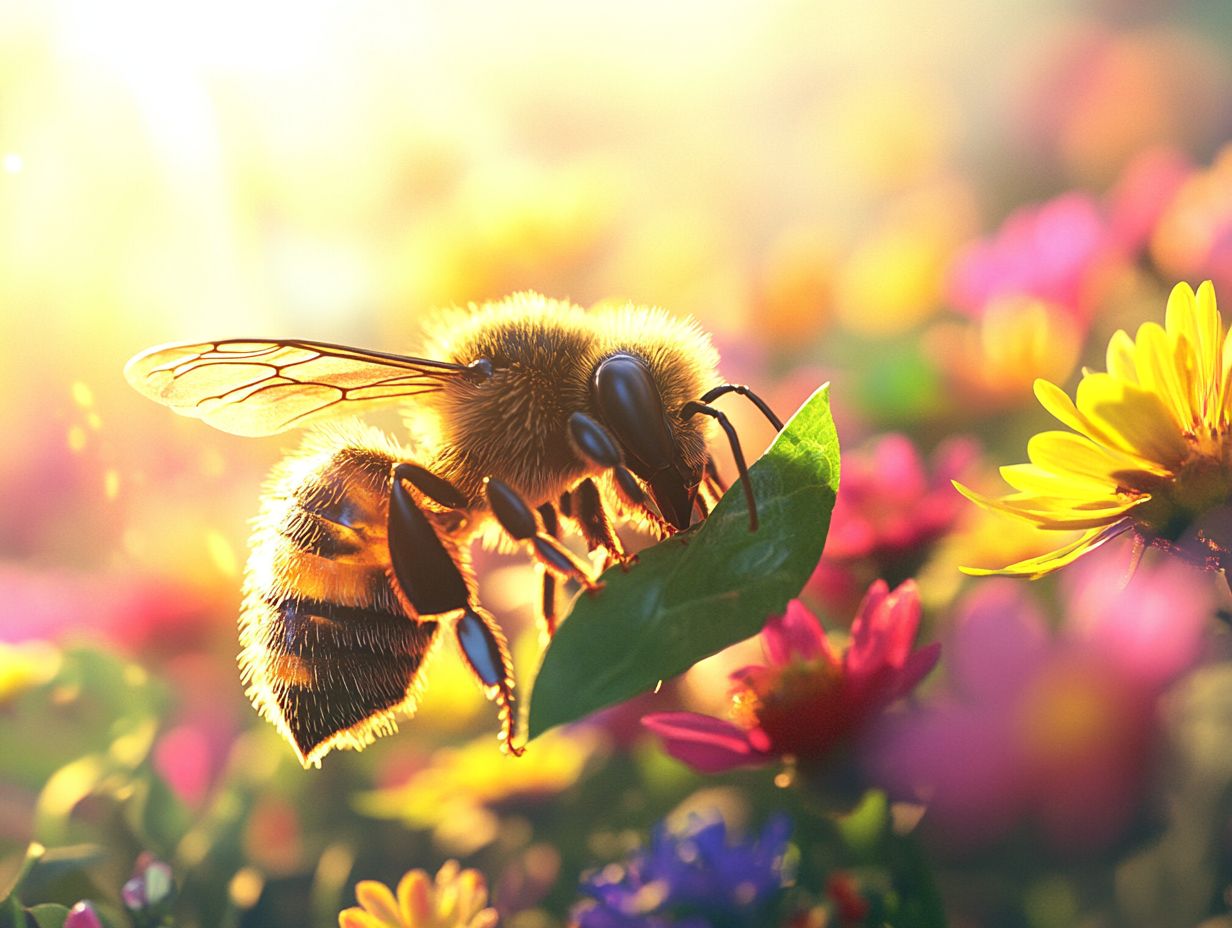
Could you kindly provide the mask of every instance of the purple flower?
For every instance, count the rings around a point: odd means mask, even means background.
[[[695,822],[681,834],[674,833],[662,825],[653,833],[649,847],[638,851],[622,864],[609,865],[585,877],[580,888],[587,898],[574,907],[571,923],[580,928],[710,928],[714,925],[755,927],[765,924],[765,911],[777,897],[781,888],[792,880],[784,868],[791,825],[786,816],[771,817],[757,840],[728,843],[725,821]]]
[[[121,887],[121,898],[126,908],[135,913],[157,910],[170,901],[175,889],[170,866],[144,851],[138,858],[134,867],[133,876]]]

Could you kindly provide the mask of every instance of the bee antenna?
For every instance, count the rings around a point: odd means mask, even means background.
[[[759,524],[755,498],[746,463],[736,431],[724,413],[702,402],[690,401],[683,406],[679,414],[681,419],[687,419],[699,413],[710,416],[716,420],[726,433],[735,461],[748,506],[750,521],[750,531],[756,531]]]
[[[701,403],[707,404],[728,393],[735,393],[749,399],[762,413],[777,431],[782,431],[784,424],[764,400],[745,385],[729,384],[724,384],[711,389],[700,398]]]

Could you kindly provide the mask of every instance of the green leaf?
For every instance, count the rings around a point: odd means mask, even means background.
[[[756,533],[749,532],[747,506],[740,484],[733,485],[701,526],[640,553],[639,562],[626,572],[616,566],[604,574],[605,587],[596,595],[580,595],[544,655],[531,698],[529,720],[531,738],[654,687],[658,681],[675,676],[703,658],[759,632],[768,618],[784,611],[789,600],[798,594],[820,559],[838,486],[839,446],[829,408],[829,385],[818,389],[785,426],[766,453],[749,469],[762,526]]]
[[[69,912],[68,908],[62,905],[47,903],[33,906],[26,909],[26,913],[39,928],[62,928]]]
[[[9,885],[0,889],[3,894],[0,899],[5,905],[15,903],[21,886],[39,861],[46,855],[46,847],[38,842],[32,842],[28,847],[24,858],[17,873],[13,876]]]

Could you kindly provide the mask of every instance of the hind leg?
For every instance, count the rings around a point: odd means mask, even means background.
[[[508,752],[519,756],[523,749],[513,744],[518,730],[512,665],[506,641],[492,617],[475,602],[460,566],[446,548],[408,487],[413,486],[443,505],[449,505],[450,491],[461,501],[461,496],[446,481],[415,465],[400,464],[393,467],[389,511],[389,548],[392,573],[398,588],[416,613],[436,616],[460,612],[452,628],[461,653],[489,698],[498,702],[502,724],[500,739]]]

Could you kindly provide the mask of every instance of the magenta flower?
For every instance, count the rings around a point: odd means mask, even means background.
[[[103,924],[93,903],[87,900],[83,900],[76,903],[69,911],[64,922],[63,928],[104,928]]]
[[[964,439],[947,440],[936,449],[927,465],[911,441],[901,434],[890,433],[857,451],[842,454],[842,479],[823,555],[808,589],[837,609],[852,609],[870,582],[881,577],[894,584],[916,575],[934,544],[949,532],[965,508],[951,481],[962,476],[976,457],[975,443]]]
[[[767,663],[745,667],[731,675],[734,722],[689,712],[652,713],[642,722],[660,737],[667,752],[701,772],[712,773],[740,766],[765,764],[777,757],[794,757],[804,766],[817,766],[838,748],[856,740],[888,705],[911,691],[937,663],[939,645],[912,650],[920,620],[920,604],[914,583],[908,580],[892,592],[882,580],[871,586],[852,625],[850,646],[841,656],[836,654],[818,622],[799,601],[792,601],[783,616],[770,619],[760,636]]]
[[[1104,558],[1077,571],[1063,593],[1068,616],[1062,632],[1052,634],[1025,586],[1006,580],[985,582],[964,602],[947,644],[949,687],[937,702],[888,722],[870,753],[872,772],[898,794],[928,797],[927,822],[952,842],[974,847],[1000,837],[1020,823],[1033,822],[1057,848],[1081,849],[1105,846],[1126,831],[1149,784],[1159,732],[1157,705],[1167,686],[1195,662],[1202,644],[1202,628],[1213,607],[1208,586],[1196,570],[1172,561],[1140,570],[1124,587],[1124,559]]]
[[[1146,150],[1126,166],[1106,200],[1111,233],[1127,255],[1135,258],[1144,252],[1158,224],[1170,208],[1186,181],[1194,174],[1193,166],[1184,154],[1170,146]],[[1208,275],[1190,275],[1199,280]]]
[[[1068,193],[1037,206],[1023,208],[1012,214],[993,237],[972,242],[959,255],[952,270],[950,294],[954,307],[978,319],[996,301],[1012,297],[1031,297],[1047,303],[1075,320],[1088,319],[1107,269],[1121,260],[1121,246],[1098,201],[1086,194]]]

